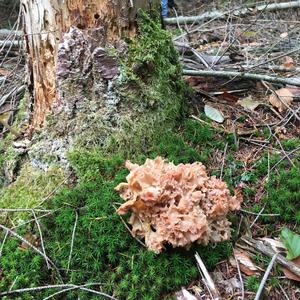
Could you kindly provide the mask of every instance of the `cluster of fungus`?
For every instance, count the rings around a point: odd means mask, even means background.
[[[153,160],[149,159],[141,166],[127,161],[126,166],[131,173],[126,178],[128,182],[117,185],[116,190],[126,202],[119,207],[117,211],[121,216],[131,210],[129,222],[132,226],[132,232],[134,236],[145,239],[145,243],[147,247],[157,253],[161,252],[167,244],[177,247],[188,247],[194,242],[205,245],[210,242],[219,242],[230,238],[230,223],[226,217],[228,212],[240,208],[241,199],[237,196],[231,196],[226,183],[212,176],[207,175],[205,166],[199,162],[177,165],[164,161],[160,156]]]

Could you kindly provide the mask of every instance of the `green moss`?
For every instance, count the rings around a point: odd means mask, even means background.
[[[299,231],[300,219],[300,205],[299,201],[300,197],[300,192],[299,188],[300,184],[300,176],[299,172],[300,164],[300,150],[297,150],[300,140],[298,139],[292,139],[281,142],[287,154],[291,153],[289,157],[293,164],[292,166],[288,159],[282,159],[282,156],[276,153],[265,154],[256,162],[255,167],[251,171],[242,175],[247,175],[248,182],[254,185],[261,184],[262,181],[264,185],[264,195],[259,203],[252,205],[252,211],[259,212],[265,206],[264,213],[277,214],[276,221],[296,226]],[[261,217],[261,220],[267,224],[271,221],[270,217]],[[253,200],[256,191],[250,191],[250,195],[249,199]],[[273,222],[273,227],[269,228],[275,229]]]
[[[65,174],[63,170],[57,167],[52,167],[46,172],[40,170],[33,167],[27,162],[22,168],[20,173],[15,182],[11,184],[6,188],[1,191],[1,195],[0,204],[1,208],[32,208],[38,206],[41,201],[47,196],[51,193],[63,182]],[[15,217],[10,219],[14,220],[17,218],[21,218],[25,216],[24,213],[15,213]]]
[[[15,117],[14,118],[14,127],[20,128],[20,125],[21,127],[23,121],[26,116],[26,112],[27,106],[26,108],[27,103],[26,94],[20,101],[18,105],[18,111]]]
[[[180,248],[172,249],[168,247],[163,253],[157,255],[141,246],[128,232],[120,218],[115,212],[115,203],[120,203],[121,199],[114,189],[117,184],[124,181],[128,173],[124,166],[124,157],[117,155],[105,156],[100,149],[86,150],[79,149],[69,154],[69,159],[79,179],[77,187],[63,190],[48,203],[48,208],[58,209],[56,213],[41,222],[47,253],[62,271],[65,283],[83,284],[90,282],[101,282],[103,291],[110,294],[114,294],[118,299],[162,299],[169,297],[173,291],[190,282],[199,276],[194,257],[195,250],[199,252],[206,265],[210,269],[219,261],[230,255],[232,246],[230,241],[204,247],[195,244],[189,251]],[[145,153],[134,154],[136,161],[143,162],[146,157],[153,157],[161,155],[176,163],[185,162],[191,162],[201,159],[201,152],[194,147],[202,138],[199,131],[199,140],[187,141],[184,136],[190,134],[193,126],[198,130],[197,125],[188,121],[177,133],[170,130],[164,132],[153,146]],[[3,291],[8,289],[15,274],[28,274],[24,261],[30,260],[24,252],[22,257],[17,258],[23,262],[18,265],[19,269],[9,276],[2,286]],[[64,299],[77,299],[79,296],[84,299],[94,299],[92,295],[85,292],[75,290],[64,293]],[[78,219],[70,268],[72,272],[66,273],[70,251],[72,233],[77,213]],[[31,284],[36,286],[53,283],[51,274],[45,279],[45,273],[41,273],[39,277],[35,277]],[[15,256],[9,256],[9,244],[5,245],[2,259],[8,260],[5,266],[5,272],[9,272],[8,265]],[[48,295],[51,291],[27,293],[25,297],[42,298]],[[211,136],[211,139],[203,140],[203,146],[220,138]],[[40,268],[46,269],[42,260]],[[26,282],[22,282],[24,286],[28,286]],[[203,133],[206,137],[205,128]]]
[[[260,284],[260,278],[256,275],[251,275],[246,278],[246,280],[245,284],[247,288],[248,289],[253,292],[257,292],[258,289]]]
[[[142,13],[139,20],[139,36],[130,43],[128,55],[122,61],[121,75],[118,84],[119,95],[121,99],[120,105],[120,109],[127,112],[120,122],[120,130],[113,134],[109,143],[108,152],[118,152],[131,156],[140,152],[144,152],[157,143],[157,138],[163,131],[174,128],[176,122],[184,112],[184,104],[187,104],[188,92],[187,85],[181,80],[181,69],[177,53],[173,46],[170,33],[162,29],[159,20],[154,20]]]
[[[0,291],[2,292],[6,291],[11,287],[15,289],[26,287],[35,287],[37,282],[43,282],[50,275],[44,263],[43,259],[40,255],[36,255],[29,249],[25,249],[20,247],[21,245],[20,241],[11,237],[6,240],[0,260],[1,270]],[[12,295],[2,296],[1,299],[6,300],[12,299],[29,300],[37,299],[28,293],[22,293],[21,295],[13,297]],[[4,235],[2,232],[0,234],[2,242]]]

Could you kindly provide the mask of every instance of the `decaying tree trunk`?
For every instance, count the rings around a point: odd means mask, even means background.
[[[132,37],[136,31],[136,25],[135,20],[138,9],[149,10],[150,6],[155,4],[155,1],[141,0],[117,0],[113,1],[109,0],[21,0],[24,14],[28,69],[29,73],[30,91],[32,98],[32,123],[35,128],[43,125],[46,115],[53,110],[52,108],[59,99],[57,95],[56,76],[56,70],[58,62],[58,47],[60,42],[64,39],[64,35],[71,28],[76,28],[90,36],[98,47],[105,47],[107,42],[113,43],[125,37]]]
[[[29,135],[31,144],[27,151],[27,156],[32,166],[46,170],[53,164],[68,166],[67,153],[79,148],[99,147],[106,155],[121,150],[127,154],[144,151],[157,133],[157,129],[166,128],[173,125],[180,112],[184,97],[183,86],[181,82],[181,71],[177,53],[174,48],[169,34],[160,25],[160,0],[22,0],[24,19],[27,59],[30,119]]]

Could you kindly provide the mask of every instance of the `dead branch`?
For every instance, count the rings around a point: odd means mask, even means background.
[[[259,80],[257,81],[263,80],[269,82],[277,83],[286,84],[297,86],[300,86],[300,78],[284,78],[266,75],[249,73],[240,72],[232,71],[226,71],[194,70],[190,70],[184,69],[183,71],[183,75],[195,76],[220,77],[224,77],[233,78],[231,77],[248,79],[255,80]]]
[[[71,242],[70,251],[68,260],[67,269],[66,273],[70,272],[69,271],[70,266],[71,262],[72,255],[73,251],[74,242],[76,229],[78,221],[78,214],[75,210],[75,222],[73,228]]]
[[[14,95],[16,94],[16,95],[20,94],[24,92],[26,87],[25,85],[21,85],[21,86],[12,90],[12,91],[5,95],[0,98],[0,107],[8,100]]]
[[[3,48],[7,48],[11,47],[14,48],[18,48],[22,46],[22,41],[14,41],[4,40],[0,40],[0,47]]]
[[[205,266],[202,260],[197,252],[196,252],[195,256],[197,263],[198,268],[205,284],[213,299],[216,300],[220,299],[220,295],[214,283]]]
[[[164,18],[164,22],[169,25],[174,24],[178,24],[197,23],[213,19],[226,18],[230,14],[236,17],[241,17],[262,11],[266,11],[270,12],[280,10],[300,7],[300,1],[292,1],[290,2],[266,4],[258,5],[252,8],[248,7],[233,10],[225,12],[221,11],[217,11],[207,12],[203,14],[196,16],[191,16],[187,17],[183,16],[168,18]]]
[[[23,31],[19,30],[2,29],[0,29],[0,39],[7,39],[11,37],[12,36],[16,37],[14,38],[16,39],[20,39],[23,35]]]
[[[262,253],[270,257],[274,257],[276,253],[273,249],[266,244],[264,242],[255,240],[249,237],[242,237],[241,240],[243,241],[248,245]],[[297,265],[290,261],[280,254],[278,254],[276,258],[277,261],[283,266],[288,269],[293,273],[298,276],[300,276],[300,269]]]
[[[51,285],[43,286],[28,288],[19,289],[15,290],[11,290],[6,292],[1,293],[0,296],[4,296],[19,293],[38,291],[49,289],[56,289],[61,288],[65,289],[74,288],[82,290],[96,294],[107,298],[109,299],[116,300],[118,299],[105,293],[94,290],[85,287],[87,286],[102,285],[102,283],[87,283],[89,284],[81,285],[69,284]],[[49,299],[49,297],[46,298]]]

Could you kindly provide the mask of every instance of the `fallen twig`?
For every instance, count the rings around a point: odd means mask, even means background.
[[[50,295],[45,298],[43,298],[43,300],[47,300],[53,298],[53,297],[63,293],[65,293],[69,291],[82,288],[90,286],[98,285],[102,285],[99,283],[88,283],[88,284],[77,286],[76,285],[68,287],[60,291],[54,293]]]
[[[121,215],[119,215],[120,218],[125,227],[129,232],[134,239],[140,244],[144,247],[147,248],[146,244],[139,239],[134,235],[129,227],[123,219]],[[116,212],[117,210],[117,209],[115,205],[112,206],[115,208]]]
[[[48,289],[67,288],[65,289],[72,288],[77,288],[81,290],[87,291],[95,294],[100,295],[113,300],[117,300],[118,299],[105,293],[90,289],[89,289],[84,286],[91,285],[89,286],[96,285],[101,285],[101,283],[89,283],[91,284],[81,285],[68,284],[52,285],[42,286],[30,288],[26,288],[14,290],[9,291],[1,293],[0,296],[10,295],[16,293],[31,292],[36,291],[40,291]]]
[[[75,215],[75,220],[73,229],[72,233],[71,244],[69,256],[68,261],[67,267],[67,271],[66,271],[68,274],[69,270],[69,269],[71,261],[72,254],[73,250],[75,235],[78,219],[78,215],[77,211],[75,211],[76,217]]]
[[[241,272],[239,263],[234,253],[233,254],[234,258],[236,263],[239,277],[241,284],[241,293],[242,299],[240,300],[244,300],[245,296],[244,284]]]
[[[16,94],[16,95],[20,94],[24,92],[26,87],[25,85],[21,85],[21,86],[12,90],[12,91],[5,95],[0,98],[0,107],[8,100],[14,95]]]
[[[183,75],[196,76],[227,77],[232,78],[230,77],[235,77],[248,79],[257,80],[262,80],[275,83],[287,84],[296,86],[300,86],[300,78],[284,78],[266,75],[249,73],[230,71],[219,71],[199,70],[183,70]]]
[[[9,231],[6,231],[2,242],[1,244],[0,251],[0,256],[1,258],[2,254],[5,242],[7,238],[9,233],[7,232]]]
[[[249,211],[242,209],[240,209],[240,211],[248,214],[254,215],[258,216],[256,215],[265,216],[269,216],[267,217],[272,216],[272,217],[275,216],[280,216],[280,214],[269,214],[257,213]]]
[[[266,271],[260,284],[259,288],[257,292],[254,300],[259,300],[264,287],[270,273],[277,257],[278,255],[278,253],[276,253],[272,258],[272,259],[268,266]]]
[[[207,287],[212,296],[213,299],[215,300],[220,299],[220,295],[214,283],[205,266],[202,260],[197,252],[196,252],[195,256],[197,263],[198,268],[202,277],[203,281]]]
[[[33,208],[32,210],[32,214],[35,220],[35,222],[37,226],[39,232],[41,244],[42,250],[44,254],[45,257],[47,257],[46,252],[44,245],[43,237],[39,222],[38,220],[35,212]],[[47,268],[50,269],[50,266],[48,260],[46,260]]]
[[[296,8],[300,7],[300,1],[290,1],[292,2],[266,4],[258,5],[252,8],[248,7],[229,11],[225,12],[221,11],[217,11],[207,12],[203,14],[196,16],[190,16],[186,17],[184,16],[180,16],[176,18],[164,18],[165,24],[180,24],[195,23],[209,20],[214,19],[225,18],[229,14],[236,17],[240,17],[252,14],[254,12],[269,11],[275,11],[285,9]]]

